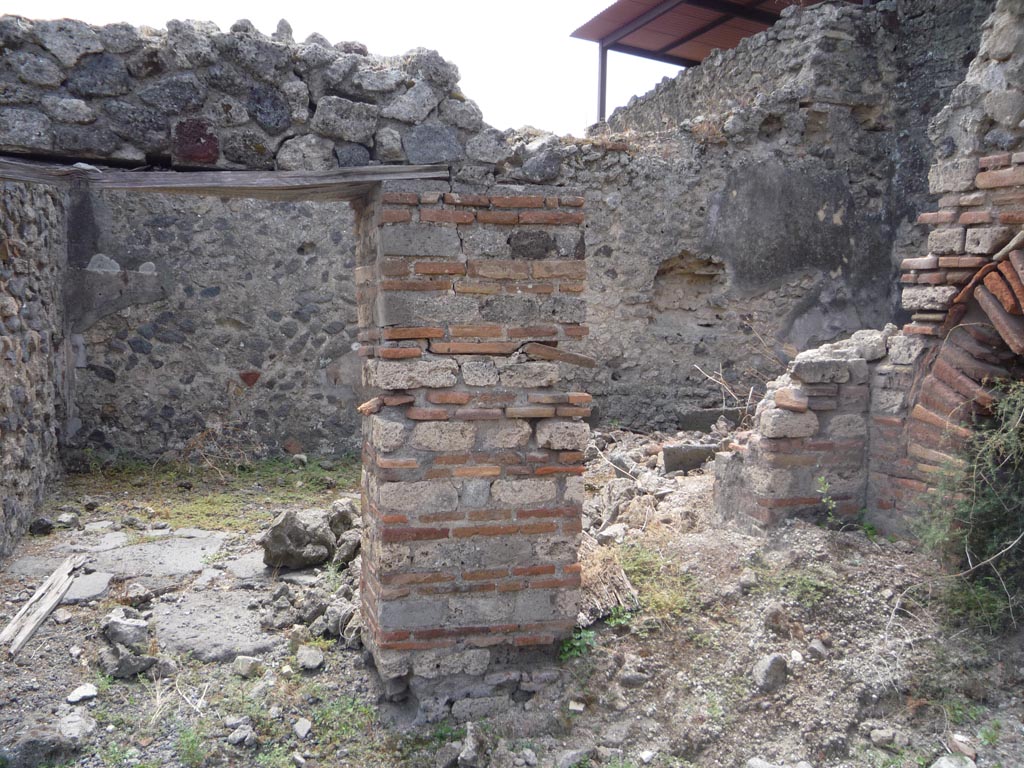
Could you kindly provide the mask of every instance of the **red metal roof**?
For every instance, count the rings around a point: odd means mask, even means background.
[[[618,0],[574,32],[572,37],[597,42],[609,50],[630,53],[684,66],[698,64],[714,49],[731,49],[744,38],[768,28],[788,5],[813,5],[823,0]]]

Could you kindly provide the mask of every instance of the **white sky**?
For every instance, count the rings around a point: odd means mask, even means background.
[[[416,47],[434,48],[460,68],[462,91],[480,106],[487,122],[500,129],[529,125],[557,133],[582,135],[585,128],[597,120],[597,44],[569,38],[571,32],[611,4],[611,0],[518,0],[509,4],[477,0],[337,0],[313,3],[302,0],[286,3],[233,0],[176,0],[172,3],[109,0],[6,0],[1,12],[37,19],[76,18],[96,25],[120,21],[160,28],[171,18],[213,20],[225,32],[237,19],[246,18],[265,34],[272,33],[282,15],[291,23],[297,41],[317,31],[333,42],[347,40],[363,42],[372,53],[394,55]],[[612,52],[609,56],[608,114],[635,94],[645,93],[666,75],[673,76],[679,68]]]

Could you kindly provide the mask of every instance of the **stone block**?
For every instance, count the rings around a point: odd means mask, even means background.
[[[529,441],[532,435],[532,428],[527,421],[515,419],[501,422],[490,429],[483,435],[482,442],[483,447],[487,449],[496,449],[519,448],[525,446]],[[463,371],[465,376],[465,365]]]
[[[714,454],[717,449],[717,445],[693,443],[684,443],[673,445],[664,445],[663,452],[664,472],[690,471],[704,465]]]
[[[427,481],[380,483],[376,489],[378,503],[381,510],[403,513],[417,513],[421,511],[438,512],[452,512],[458,507],[458,490],[452,482],[447,480],[431,480]]]
[[[837,414],[830,419],[827,426],[827,433],[830,437],[835,439],[844,438],[865,437],[867,433],[867,422],[865,417],[860,414]]]
[[[394,99],[381,110],[382,117],[412,124],[420,123],[437,107],[440,101],[440,97],[426,81],[420,80],[402,94]],[[415,160],[411,162],[421,162]]]
[[[466,156],[459,141],[457,132],[453,127],[436,124],[422,124],[413,127],[403,136],[403,147],[410,163],[419,164],[445,163],[461,160]]]
[[[945,161],[940,161],[932,165],[929,171],[929,181],[930,191],[934,194],[939,194],[947,192],[961,192],[973,189],[975,176],[977,172],[977,159],[970,159],[957,159]]]
[[[850,339],[854,346],[857,355],[869,362],[873,362],[882,358],[886,355],[887,341],[891,334],[884,331],[874,330],[860,330],[853,333]]]
[[[791,366],[791,373],[794,378],[806,384],[827,383],[845,383],[850,377],[849,360],[835,356],[820,350],[809,350],[798,354]]]
[[[539,447],[557,450],[572,450],[581,451],[586,449],[590,431],[589,427],[586,423],[582,422],[553,419],[545,419],[537,423],[536,438]]]
[[[476,425],[470,422],[452,422],[432,421],[419,423],[413,428],[409,444],[416,449],[438,452],[443,451],[461,452],[471,450],[476,438]]]
[[[1002,246],[1006,245],[1014,234],[1014,229],[1007,227],[975,227],[967,230],[965,248],[967,253],[990,255],[995,254]]]
[[[913,364],[924,350],[929,346],[926,340],[920,336],[898,334],[889,338],[887,344],[890,362],[894,364],[905,365]]]
[[[455,675],[462,675],[481,676],[486,673],[490,663],[490,653],[485,649],[475,649],[460,651],[446,649],[420,652],[416,654],[412,663],[413,674],[426,678],[447,677]]]
[[[902,307],[908,311],[943,311],[947,309],[959,290],[954,286],[905,286],[902,292]]]
[[[431,323],[470,324],[480,321],[479,305],[475,296],[457,296],[450,293],[433,293],[385,291],[378,295],[374,308],[375,323],[380,326],[421,326],[425,318],[429,318]]]
[[[526,362],[522,363],[511,363],[502,367],[499,372],[499,378],[502,386],[512,388],[539,388],[555,386],[560,378],[558,364],[546,362]]]
[[[584,481],[582,477],[566,477],[563,494],[563,503],[582,506],[585,495]]]
[[[446,602],[442,600],[425,600],[421,598],[410,599],[380,600],[377,611],[377,622],[382,630],[405,629],[411,629],[445,625],[448,615]]]
[[[354,102],[335,96],[324,96],[318,101],[316,111],[309,126],[316,132],[330,138],[366,144],[370,142],[376,130],[379,109],[376,105]]]
[[[419,388],[444,388],[453,386],[457,383],[458,365],[454,359],[438,359],[436,360],[410,360],[406,361],[368,360],[365,365],[365,378],[367,386],[387,390],[395,390]]]
[[[491,496],[495,503],[518,507],[546,504],[555,501],[557,494],[557,481],[552,479],[530,479],[510,480],[500,479],[493,483],[491,489]]]
[[[962,253],[964,249],[965,237],[965,231],[963,227],[953,227],[933,230],[928,237],[928,248],[931,253],[936,255],[955,254]]]
[[[507,695],[503,695],[461,699],[453,703],[451,713],[453,719],[457,722],[464,722],[479,721],[508,711],[511,705],[511,698]]]
[[[795,387],[784,387],[775,391],[774,396],[774,400],[776,407],[796,412],[804,412],[808,410],[809,404],[808,395],[802,389]]]
[[[494,362],[490,361],[468,361],[462,363],[461,368],[464,383],[470,386],[492,386],[497,385],[499,378],[498,370]]]
[[[448,621],[449,625],[475,626],[509,624],[520,621],[520,617],[513,613],[513,598],[506,594],[486,596],[476,596],[470,595],[454,596],[449,599],[449,608]]]
[[[438,224],[402,224],[384,226],[381,230],[381,244],[384,255],[395,256],[429,256],[456,257],[461,251],[461,243],[456,229]]]
[[[759,430],[763,436],[770,438],[795,438],[815,436],[819,428],[819,421],[817,415],[811,411],[800,413],[772,407],[761,412],[759,423]]]

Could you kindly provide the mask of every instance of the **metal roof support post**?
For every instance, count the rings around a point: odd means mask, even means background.
[[[598,121],[604,121],[606,116],[607,86],[607,58],[608,49],[601,43],[599,43],[599,60],[598,83]]]

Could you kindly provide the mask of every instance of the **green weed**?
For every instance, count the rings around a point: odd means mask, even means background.
[[[995,633],[1016,625],[1016,617],[1024,606],[1024,445],[1024,382],[1014,382],[996,387],[997,399],[991,419],[974,430],[964,444],[957,461],[951,463],[935,503],[923,517],[918,529],[922,540],[944,556],[949,563],[961,571],[958,584],[947,590],[946,599],[953,624],[977,627]]]
[[[596,644],[596,633],[592,630],[577,628],[571,637],[564,639],[561,644],[559,650],[559,657],[561,661],[566,661],[577,658],[581,658],[589,654]]]
[[[691,610],[693,590],[692,578],[679,570],[678,564],[643,543],[635,542],[623,546],[620,551],[623,570],[638,591],[642,613],[651,618],[659,620],[680,617]]]
[[[197,768],[205,763],[209,753],[204,736],[197,727],[189,726],[181,728],[176,741],[175,749],[179,759],[188,768]]]
[[[993,747],[998,743],[1001,733],[1002,725],[999,720],[994,720],[982,727],[978,733],[978,737],[984,747]]]

